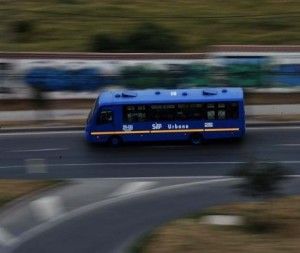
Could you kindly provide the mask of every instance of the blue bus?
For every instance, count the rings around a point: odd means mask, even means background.
[[[113,146],[118,146],[123,143],[128,142],[153,141],[169,141],[173,140],[180,141],[188,140],[192,144],[196,145],[201,144],[203,140],[223,138],[240,138],[244,136],[245,132],[245,119],[243,91],[241,88],[196,88],[194,89],[156,90],[139,90],[104,92],[99,95],[95,102],[93,107],[88,116],[85,129],[85,134],[86,140],[90,143],[107,143]]]

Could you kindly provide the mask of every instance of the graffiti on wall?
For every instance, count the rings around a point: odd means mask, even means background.
[[[130,89],[142,89],[158,87],[165,88],[192,87],[209,86],[212,82],[208,66],[199,63],[185,64],[161,64],[159,65],[151,64],[144,64],[127,65],[125,64],[114,71],[110,73],[105,72],[98,68],[79,68],[75,70],[69,70],[50,67],[35,67],[28,70],[24,76],[24,81],[26,85],[39,88],[45,91],[90,91],[104,88],[107,86],[121,86]]]
[[[256,88],[275,87],[300,87],[300,58],[298,63],[294,63],[274,64],[270,58],[266,57],[250,57],[222,57],[216,58],[210,61],[198,60],[181,62],[175,60],[163,63],[158,61],[148,61],[152,64],[136,61],[116,61],[109,72],[105,67],[110,63],[103,61],[98,65],[77,64],[75,69],[67,66],[72,66],[72,61],[62,67],[54,64],[46,66],[33,61],[31,65],[26,69],[15,74],[26,87],[33,88],[38,88],[45,91],[91,91],[103,89],[109,86],[117,86],[129,89],[164,88],[178,88],[201,87],[213,86],[252,87]],[[14,82],[10,81],[11,69],[13,69],[12,63],[8,64],[0,61],[0,92],[13,86]]]
[[[276,71],[274,71],[273,75],[271,80],[273,84],[273,86],[284,87],[291,87],[300,86],[300,64],[284,64],[286,65],[281,65],[277,66]]]
[[[225,81],[226,85],[236,87],[236,86],[241,87],[269,87],[270,83],[269,81],[269,77],[271,73],[271,66],[269,63],[269,59],[265,57],[224,57],[222,60],[223,77]]]
[[[95,90],[109,82],[109,78],[102,75],[97,69],[89,68],[84,68],[76,70],[63,70],[56,68],[34,68],[25,73],[24,80],[26,84],[31,86],[40,88],[41,90],[48,91],[63,91],[67,90],[72,91],[90,91]]]

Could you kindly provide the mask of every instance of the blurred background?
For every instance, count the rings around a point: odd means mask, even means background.
[[[273,0],[253,1],[179,1],[170,0],[164,1],[135,1],[55,0],[41,1],[27,0],[21,1],[5,0],[0,7],[0,97],[2,101],[0,110],[22,110],[45,106],[41,101],[48,99],[48,106],[61,109],[73,107],[74,103],[68,103],[67,99],[76,99],[77,108],[89,108],[100,90],[119,89],[171,88],[205,87],[210,86],[238,86],[244,88],[249,97],[258,99],[245,101],[249,103],[299,103],[300,71],[300,23],[299,1],[293,0],[283,1]],[[275,94],[276,100],[266,101],[265,92]],[[58,100],[66,101],[58,104]]]
[[[245,94],[247,125],[250,111],[253,119],[265,124],[267,120],[277,121],[300,121],[300,0],[148,0],[1,0],[0,9],[0,129],[2,141],[0,148],[0,178],[51,179],[64,179],[42,182],[0,182],[0,205],[38,189],[62,183],[69,178],[95,178],[94,183],[88,180],[78,181],[54,196],[48,195],[22,208],[10,213],[12,218],[0,217],[0,249],[13,241],[14,237],[32,227],[93,202],[114,197],[111,193],[126,194],[146,190],[154,185],[169,187],[178,184],[194,184],[195,176],[204,177],[228,176],[228,171],[254,157],[255,163],[246,167],[246,177],[258,180],[246,185],[246,189],[260,200],[271,195],[286,172],[267,163],[265,172],[261,166],[251,174],[251,169],[262,164],[260,160],[277,161],[294,168],[296,178],[299,162],[299,127],[283,128],[269,127],[252,130],[246,142],[226,145],[219,143],[197,149],[193,147],[146,146],[115,150],[93,150],[83,144],[82,127],[97,96],[104,90],[129,89],[212,87],[243,87]],[[148,205],[143,202],[133,209],[107,209],[103,225],[99,216],[91,217],[91,223],[104,231],[91,234],[98,230],[80,225],[79,236],[72,225],[70,231],[62,229],[48,243],[32,241],[32,250],[17,252],[56,252],[58,246],[64,252],[79,252],[85,244],[87,253],[94,247],[102,247],[99,252],[106,252],[103,245],[115,246],[118,235],[131,235],[128,231],[138,225],[149,219],[148,229],[154,224],[149,218],[181,208],[184,214],[186,205],[197,210],[213,204],[215,200],[219,203],[231,200],[226,188],[210,186],[212,191],[192,190],[181,196],[160,194],[162,199]],[[207,214],[241,215],[247,222],[236,229],[232,245],[240,243],[243,252],[299,252],[299,198],[282,202],[268,201],[266,205],[236,206],[213,210]],[[196,235],[207,235],[208,230],[198,231],[185,226],[178,226],[183,247],[178,249],[179,242],[175,236],[166,239],[173,248],[167,252],[187,252],[193,243],[186,239],[194,238],[199,247],[194,252],[203,251],[203,245]],[[62,134],[58,132],[21,135],[25,128],[32,130],[44,124],[50,125],[81,126],[79,131]],[[95,181],[98,177],[133,177],[174,177],[175,181],[167,182]],[[207,237],[213,246],[221,245],[217,252],[235,252],[224,247],[214,226]],[[295,179],[288,193],[299,193],[299,183]],[[5,128],[19,127],[17,134],[9,133],[5,135]],[[157,240],[158,244],[153,246],[153,253],[162,248],[162,242]],[[199,217],[194,217],[193,223],[198,230],[200,222]],[[267,244],[259,251],[258,245],[265,237]],[[122,222],[110,221],[119,214]],[[64,248],[67,243],[74,246],[69,251]],[[224,245],[231,242],[225,233]],[[39,217],[36,221],[31,215],[32,211]],[[250,245],[247,251],[244,245]]]

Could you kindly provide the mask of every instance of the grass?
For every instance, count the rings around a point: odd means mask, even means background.
[[[216,253],[218,252],[227,253],[241,252],[246,253],[280,253],[284,252],[297,253],[300,251],[300,243],[299,239],[300,229],[300,197],[295,196],[278,199],[267,204],[257,203],[246,203],[234,204],[213,208],[186,218],[174,221],[157,229],[150,234],[144,237],[133,246],[131,252],[136,253],[197,253],[195,252]],[[265,231],[253,230],[249,222],[241,226],[219,226],[200,223],[201,217],[208,214],[217,214],[240,215],[244,217],[249,221],[256,221],[260,219],[267,222],[271,228]]]
[[[296,0],[243,0],[237,1],[229,0],[225,1],[221,0],[208,1],[204,0],[173,0],[157,1],[137,0],[133,1],[123,0],[52,0],[44,1],[42,5],[37,1],[32,0],[16,1],[6,0],[0,7],[0,32],[3,39],[0,43],[0,51],[88,51],[91,37],[98,33],[106,33],[120,37],[125,36],[142,22],[149,21],[154,22],[171,29],[179,36],[184,45],[183,51],[188,52],[204,51],[209,45],[218,44],[284,44],[291,45],[300,43],[300,11],[300,2]],[[33,24],[31,30],[24,34],[16,33],[13,28],[15,21],[29,21]]]
[[[1,207],[10,202],[24,196],[47,188],[52,186],[57,185],[63,182],[63,180],[0,180],[0,207]]]

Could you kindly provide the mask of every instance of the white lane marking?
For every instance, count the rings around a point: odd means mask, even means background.
[[[292,175],[286,175],[286,177],[295,178],[299,178],[300,176],[300,174],[294,174]]]
[[[222,161],[218,162],[148,162],[133,162],[125,163],[119,162],[121,163],[96,163],[68,164],[53,164],[48,166],[55,166],[53,167],[60,166],[98,166],[100,165],[107,166],[122,165],[126,166],[153,165],[208,165],[229,164],[244,164],[249,162],[247,161],[231,161],[233,162],[227,161]],[[271,163],[269,164],[278,163],[296,164],[300,163],[300,161],[260,161],[254,163]]]
[[[46,152],[53,151],[57,151],[68,150],[65,148],[50,148],[48,149],[39,149],[23,150],[11,150],[6,152],[9,152],[14,153],[29,152]]]
[[[5,229],[0,227],[0,244],[6,247],[12,246],[13,245],[17,243],[18,243],[18,239],[19,238],[15,237]]]
[[[84,182],[82,183],[91,182],[95,182],[105,180],[116,180],[120,181],[137,180],[167,180],[165,181],[172,179],[193,179],[197,180],[199,179],[203,180],[208,179],[221,179],[228,178],[231,176],[218,175],[216,176],[179,176],[151,177],[121,177],[115,178],[111,177],[95,178],[71,178],[69,179],[75,182]],[[295,178],[299,178],[300,176],[300,174],[294,174],[292,175],[285,175],[286,177]]]
[[[26,161],[25,159],[25,163],[26,169],[28,174],[43,173],[47,173],[46,164],[45,160],[43,159],[27,159]]]
[[[275,146],[280,146],[293,147],[300,147],[300,144],[278,144]]]
[[[140,191],[145,190],[151,187],[157,183],[152,181],[145,181],[143,182],[132,182],[126,183],[124,184],[109,195],[110,196],[112,197],[121,195],[128,194]]]
[[[110,177],[106,177],[100,178],[102,177],[86,178],[70,178],[70,180],[74,181],[85,182],[89,182],[105,180],[118,180],[122,181],[135,180],[156,180],[167,179],[165,180],[172,179],[196,179],[194,180],[201,179],[213,179],[226,178],[227,176],[220,175],[218,176],[177,176],[153,177],[115,177],[117,178]]]
[[[148,162],[150,163],[144,162],[135,162],[121,163],[123,162],[115,163],[81,163],[59,164],[47,164],[47,167],[64,167],[83,166],[131,166],[150,165],[148,166],[155,165],[215,165],[230,164],[234,165],[239,164],[245,164],[250,162],[248,161],[221,161],[219,162]],[[292,161],[262,161],[256,162],[254,163],[261,164],[274,164],[278,163],[285,164],[300,164],[300,161],[296,160]],[[22,168],[25,166],[19,165],[15,165],[13,166],[0,166],[0,169],[18,168]]]
[[[71,164],[49,164],[49,166],[54,166],[52,167],[61,166],[113,166],[118,165],[127,166],[131,166],[150,165],[199,165],[204,164],[202,165],[209,164],[239,164],[248,163],[246,162],[240,161],[242,162],[236,161],[232,161],[234,162],[115,162],[95,163],[91,163]],[[300,164],[300,161],[298,161],[299,162]]]
[[[24,165],[15,165],[13,166],[0,166],[0,169],[7,169],[20,168],[24,168]]]
[[[53,219],[60,215],[64,214],[64,209],[63,202],[61,198],[62,197],[54,196],[47,196],[49,197],[45,197],[32,201],[30,204],[32,210],[34,214],[39,221],[45,221]]]

